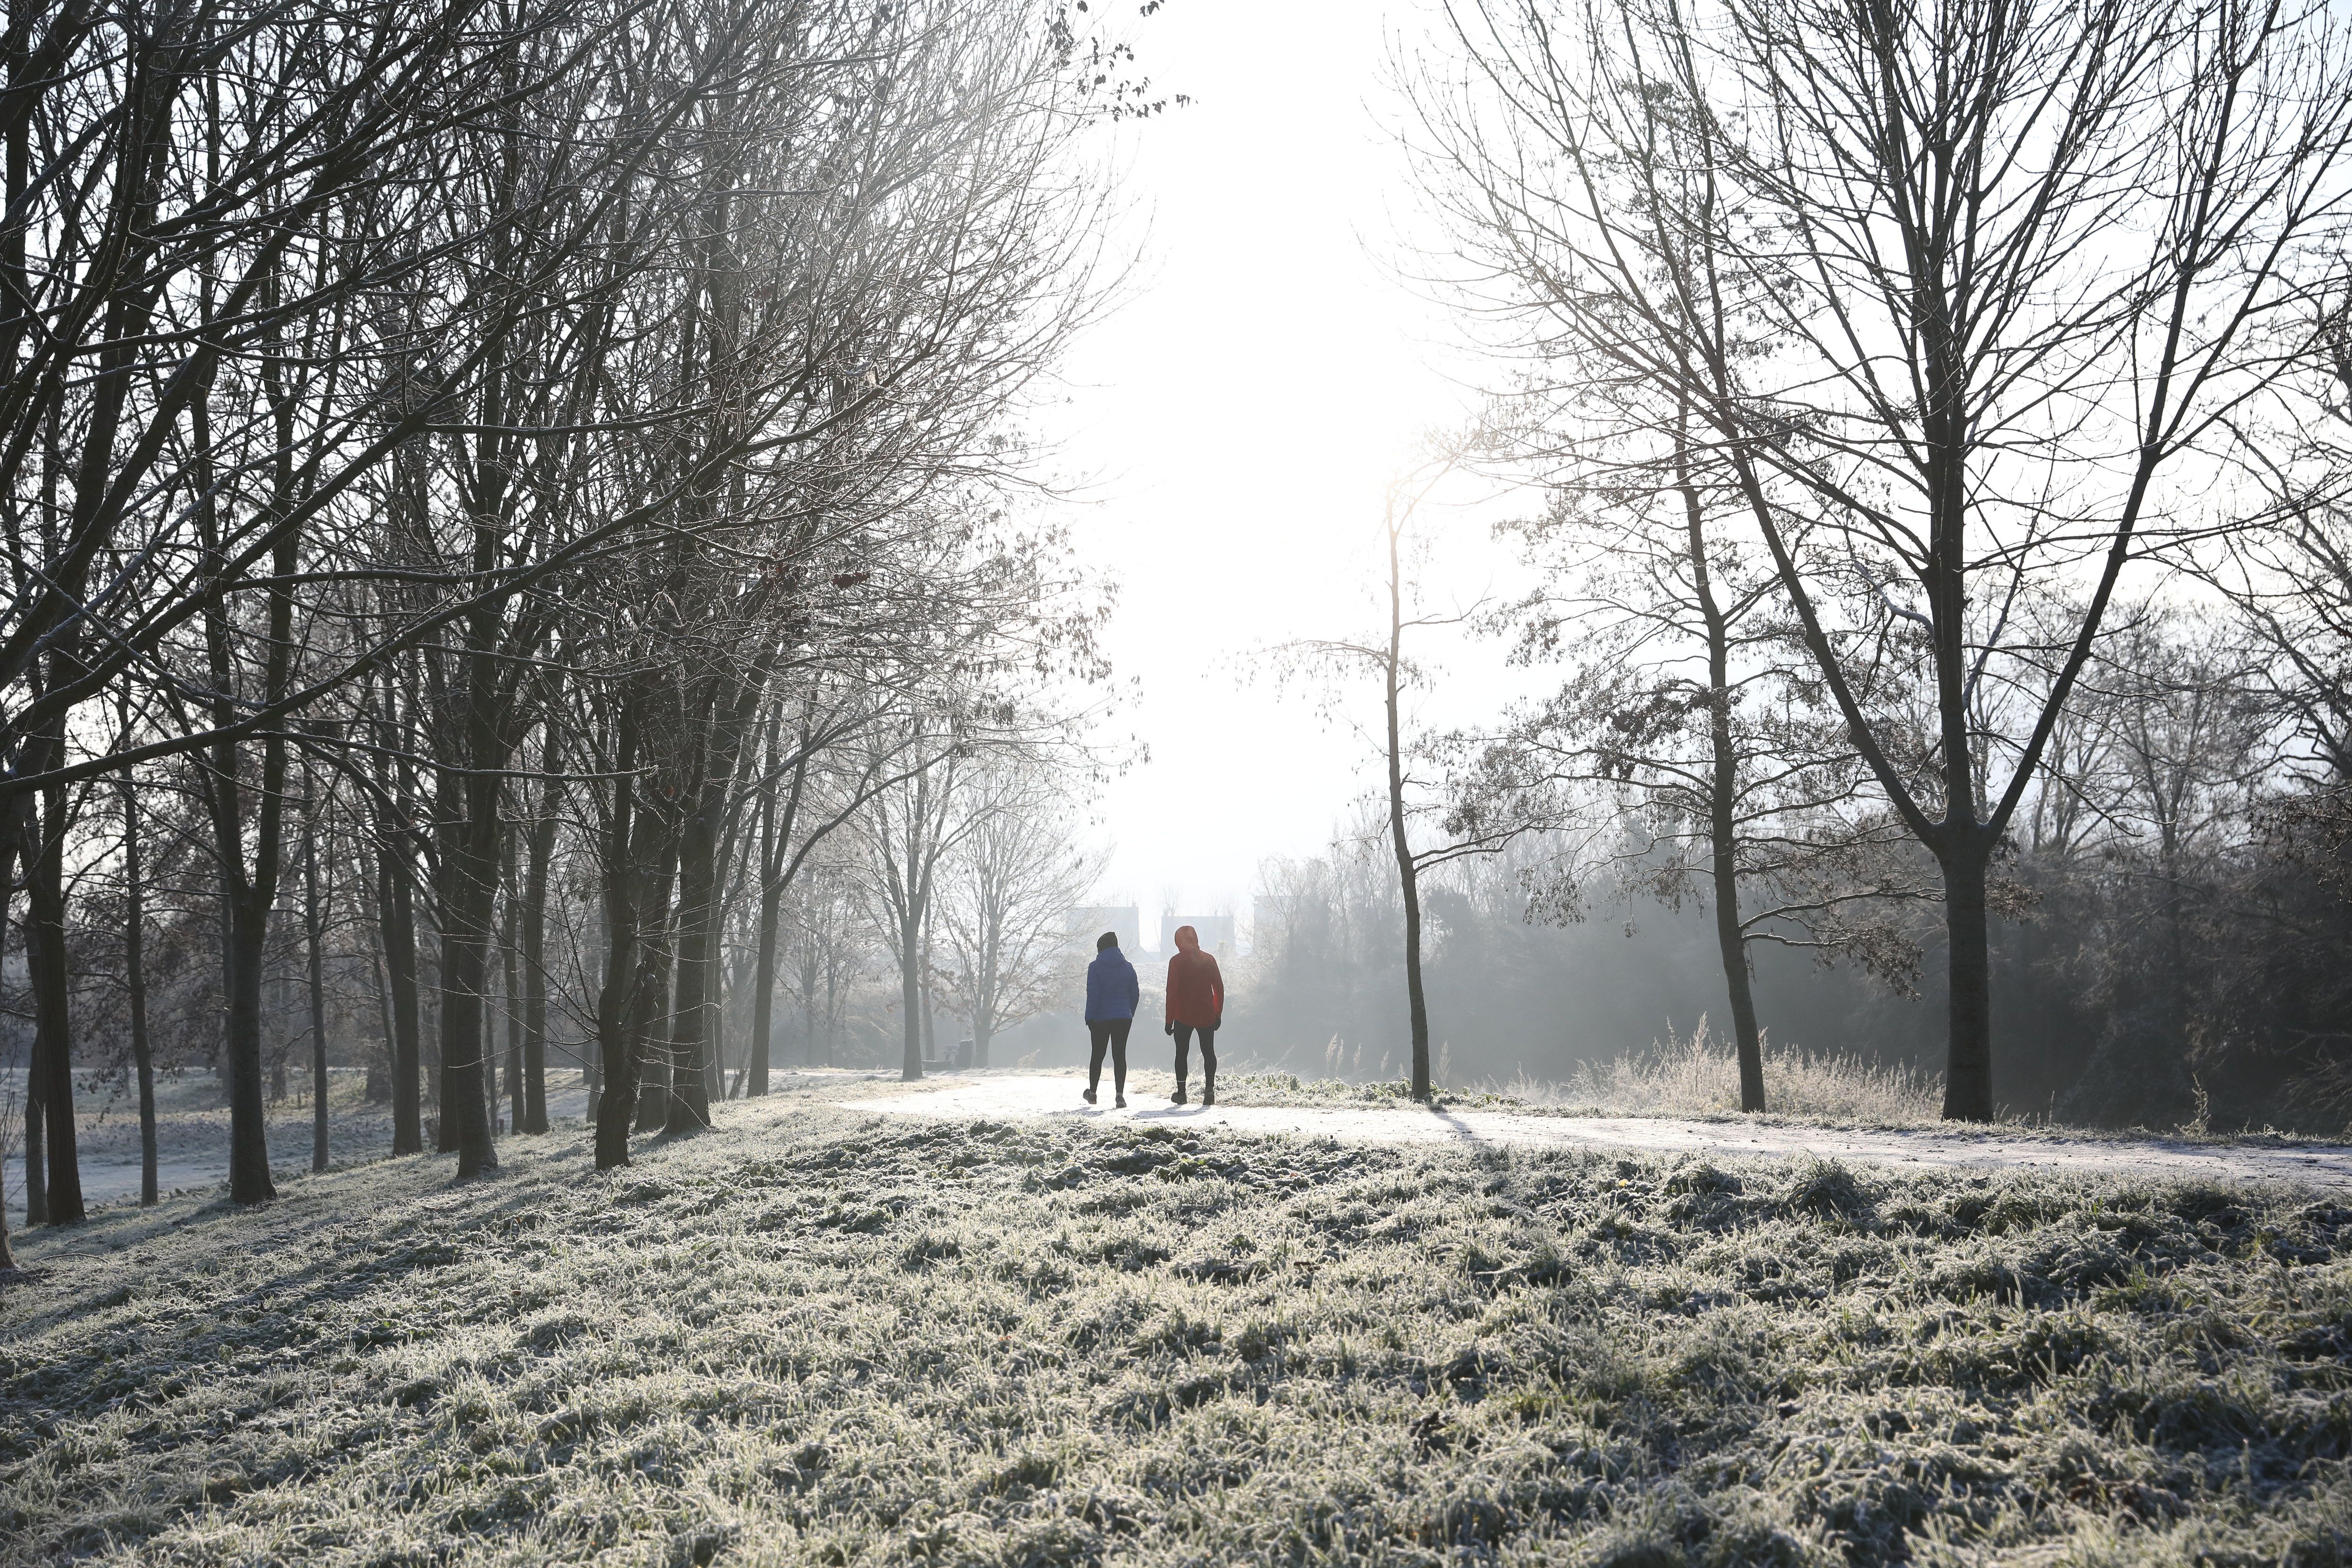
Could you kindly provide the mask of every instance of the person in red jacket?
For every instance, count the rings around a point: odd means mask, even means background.
[[[1216,1067],[1213,1037],[1220,1023],[1225,994],[1215,957],[1202,950],[1195,927],[1184,924],[1173,932],[1178,952],[1171,957],[1165,991],[1165,1032],[1175,1039],[1175,1088],[1171,1103],[1185,1104],[1189,1048],[1193,1032],[1199,1032],[1204,1077],[1202,1105],[1213,1106]]]

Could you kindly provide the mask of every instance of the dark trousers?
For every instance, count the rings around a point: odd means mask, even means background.
[[[1182,1089],[1187,1077],[1189,1048],[1196,1029],[1194,1026],[1180,1023],[1174,1026],[1175,1054],[1174,1075],[1178,1089]],[[1213,1090],[1217,1068],[1214,1043],[1215,1027],[1198,1027],[1198,1031],[1205,1086]]]
[[[1127,1046],[1132,1018],[1087,1020],[1091,1039],[1091,1056],[1089,1070],[1089,1091],[1097,1089],[1107,1048],[1110,1052],[1114,1068],[1115,1094],[1123,1099],[1127,1067]]]

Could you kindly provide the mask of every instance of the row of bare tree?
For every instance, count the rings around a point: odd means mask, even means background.
[[[264,1053],[272,944],[299,904],[311,956],[311,1035],[323,1045],[328,926],[358,919],[378,936],[396,1150],[422,1147],[422,977],[431,973],[441,1140],[468,1175],[494,1165],[491,996],[505,986],[526,1061],[541,1054],[551,1010],[593,1028],[601,1163],[625,1163],[631,1126],[707,1120],[724,926],[747,895],[758,914],[756,1009],[765,1009],[782,900],[817,843],[911,788],[962,797],[1000,773],[1038,778],[1051,692],[1101,674],[1065,552],[1012,499],[1025,469],[1021,399],[1102,294],[1088,127],[1154,106],[1060,7],[943,0],[877,7],[836,0],[174,0],[118,7],[12,5],[0,47],[7,204],[0,253],[0,501],[13,594],[0,620],[0,855],[26,893],[26,1160],[52,1223],[81,1217],[71,1070],[79,1052],[74,901],[104,883],[125,913],[130,1049],[151,1076],[142,949],[159,893],[205,918],[167,931],[217,967],[217,1047],[229,1086],[233,1196],[268,1199]],[[549,908],[566,900],[594,910],[590,949],[552,963]],[[928,902],[938,843],[906,840],[909,910]]]

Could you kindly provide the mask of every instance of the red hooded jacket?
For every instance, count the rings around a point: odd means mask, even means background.
[[[1185,924],[1173,933],[1178,951],[1170,961],[1165,994],[1165,1021],[1210,1030],[1219,1026],[1225,994],[1215,957],[1201,949],[1195,928]]]

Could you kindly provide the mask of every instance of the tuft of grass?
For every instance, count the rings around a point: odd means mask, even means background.
[[[1714,1038],[1704,1017],[1687,1037],[1672,1034],[1644,1053],[1584,1064],[1562,1085],[1548,1085],[1520,1078],[1501,1092],[1538,1106],[1573,1107],[1631,1114],[1694,1115],[1737,1113],[1740,1106],[1738,1062],[1732,1042]],[[1769,1112],[1795,1119],[1892,1126],[1933,1124],[1940,1120],[1942,1089],[1938,1076],[1900,1065],[1888,1066],[1768,1042],[1762,1057]]]
[[[302,1179],[255,1213],[193,1196],[22,1239],[32,1282],[0,1286],[0,1560],[170,1563],[2344,1563],[2352,1542],[2352,1210],[2290,1193],[2074,1178],[1333,1142],[1151,1125],[912,1121],[849,1114],[805,1094],[721,1109],[718,1131],[645,1147],[635,1168],[597,1176],[578,1137],[508,1140],[499,1175],[458,1186],[436,1155]]]
[[[1507,1110],[1673,1117],[1706,1117],[1739,1114],[1738,1067],[1731,1044],[1716,1039],[1704,1017],[1688,1037],[1670,1034],[1646,1051],[1580,1065],[1564,1082],[1538,1080],[1522,1072],[1507,1083],[1487,1082],[1436,1092],[1439,1103]],[[1763,1058],[1769,1114],[1791,1120],[1889,1127],[1941,1126],[1941,1079],[1933,1073],[1768,1044]],[[1220,1076],[1220,1100],[1232,1105],[1295,1105],[1357,1109],[1408,1103],[1409,1085],[1401,1079],[1305,1079],[1281,1071],[1240,1071]],[[1164,1092],[1169,1075],[1138,1073],[1129,1081]]]

